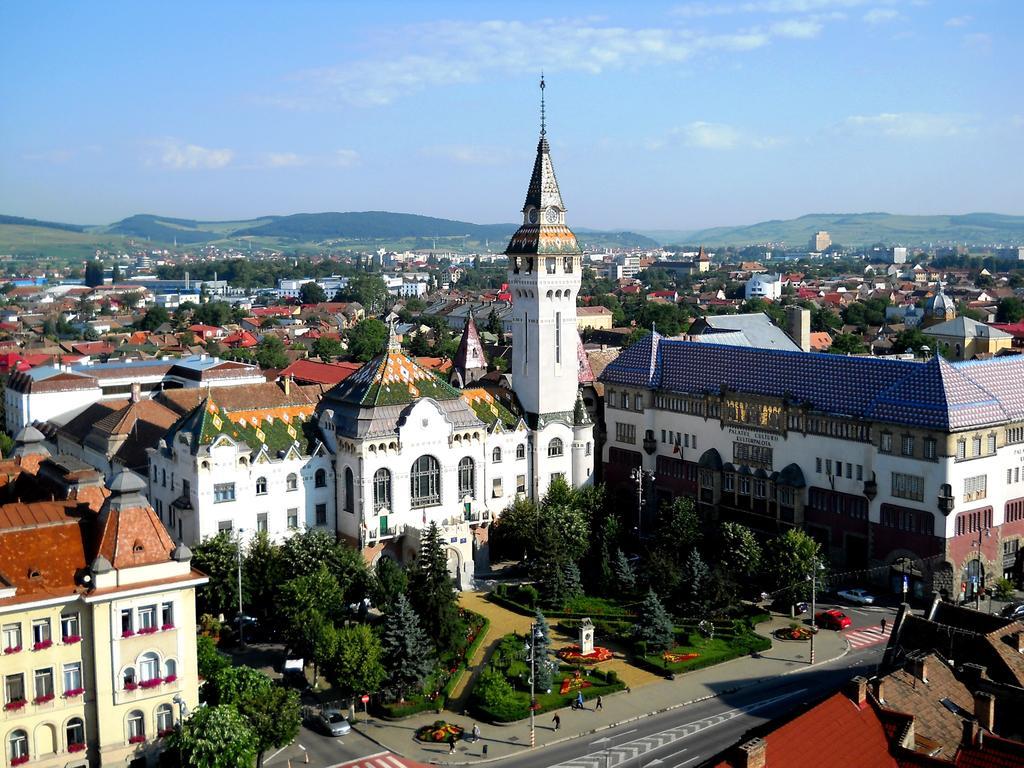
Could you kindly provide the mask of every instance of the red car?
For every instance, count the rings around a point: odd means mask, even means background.
[[[848,616],[838,609],[832,609],[820,612],[815,617],[815,622],[817,626],[841,631],[851,625],[852,621]]]

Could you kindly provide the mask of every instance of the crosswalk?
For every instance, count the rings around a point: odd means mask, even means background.
[[[375,755],[361,758],[334,766],[333,768],[416,768],[423,764],[410,761],[406,759],[398,757],[389,753],[383,753]]]
[[[883,634],[879,626],[872,626],[844,632],[843,635],[853,650],[873,646],[883,642],[887,642],[891,632],[891,624],[887,624]]]

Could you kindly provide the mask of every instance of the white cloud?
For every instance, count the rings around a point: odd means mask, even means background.
[[[424,156],[440,158],[464,165],[499,165],[507,162],[522,153],[512,152],[508,148],[488,146],[462,145],[438,145],[423,148],[421,152]]]
[[[356,150],[350,149],[338,149],[333,152],[329,159],[330,164],[339,167],[350,167],[356,165],[361,159],[360,155]]]
[[[308,164],[310,159],[305,156],[290,152],[279,152],[275,153],[267,153],[265,157],[265,164],[270,167],[280,168],[281,167],[294,167]]]
[[[775,14],[828,12],[836,9],[848,9],[868,4],[877,0],[749,0],[745,2],[695,2],[683,4],[673,9],[672,13],[679,16],[699,18],[703,17],[762,13]]]
[[[893,9],[883,8],[873,8],[863,15],[863,21],[872,25],[884,24],[899,18],[899,13]]]
[[[964,47],[977,53],[987,53],[991,52],[992,44],[992,38],[990,34],[978,32],[965,35],[963,41]]]
[[[956,28],[968,25],[973,19],[973,17],[969,15],[964,15],[947,19],[944,23],[944,26],[951,28]]]
[[[660,150],[672,144],[681,143],[686,146],[703,149],[718,150],[729,150],[743,148],[765,149],[780,144],[780,139],[756,136],[728,124],[703,121],[695,121],[673,129],[663,138],[650,139],[643,144],[647,150]]]
[[[604,25],[592,19],[545,19],[534,21],[443,21],[423,23],[389,30],[372,39],[372,56],[329,67],[296,73],[292,78],[295,87],[291,93],[277,95],[271,102],[283,107],[308,108],[341,103],[356,106],[383,106],[406,94],[432,87],[478,82],[495,72],[535,76],[540,61],[547,72],[572,71],[596,74],[607,71],[677,64],[717,53],[747,51],[764,47],[775,39],[804,39],[816,37],[823,27],[820,19],[800,18],[765,26],[710,33],[672,26],[640,28]]]
[[[176,138],[164,138],[151,143],[157,150],[157,156],[153,161],[167,168],[182,170],[203,169],[220,169],[229,165],[234,157],[234,151],[226,148],[214,149],[186,143]]]
[[[924,113],[882,113],[875,115],[859,115],[848,117],[838,126],[841,131],[899,138],[946,138],[959,136],[975,132],[977,122],[976,118],[967,115]]]

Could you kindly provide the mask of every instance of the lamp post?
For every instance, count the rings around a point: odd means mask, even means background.
[[[530,666],[530,700],[529,704],[530,712],[530,748],[535,747],[535,685],[536,659],[536,642],[539,631],[535,622],[530,624],[530,636],[526,644],[525,649],[529,656]]]
[[[238,528],[237,555],[237,578],[238,600],[238,630],[239,646],[244,648],[244,621],[243,606],[242,583],[242,537],[245,532],[243,528]]]
[[[976,610],[980,610],[980,598],[982,587],[982,575],[983,571],[982,550],[982,542],[983,534],[986,536],[990,535],[990,530],[986,527],[979,527],[976,545],[976,561],[978,564],[977,572],[975,576],[976,581],[974,585],[975,597],[975,606]]]
[[[655,479],[654,473],[643,469],[639,466],[631,471],[630,476],[637,484],[638,521],[637,530],[638,540],[642,538],[642,517],[644,500],[643,497],[643,486],[645,480],[652,481]]]
[[[816,558],[812,558],[811,573],[808,578],[811,582],[812,587],[811,602],[811,612],[810,616],[811,620],[810,650],[809,665],[813,665],[815,660],[815,652],[814,643],[817,629],[816,620],[816,577],[818,570],[823,568]]]

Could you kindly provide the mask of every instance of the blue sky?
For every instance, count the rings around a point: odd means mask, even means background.
[[[610,3],[384,2],[40,3],[8,1],[0,5],[0,27],[6,30],[0,61],[0,213],[82,223],[106,223],[140,211],[208,220],[330,210],[394,210],[486,223],[517,220],[538,134],[538,73],[547,73],[549,133],[570,224],[598,228],[689,229],[824,212],[962,213],[976,210],[1024,214],[1024,66],[1019,52],[1024,5],[1016,0],[750,0]]]

